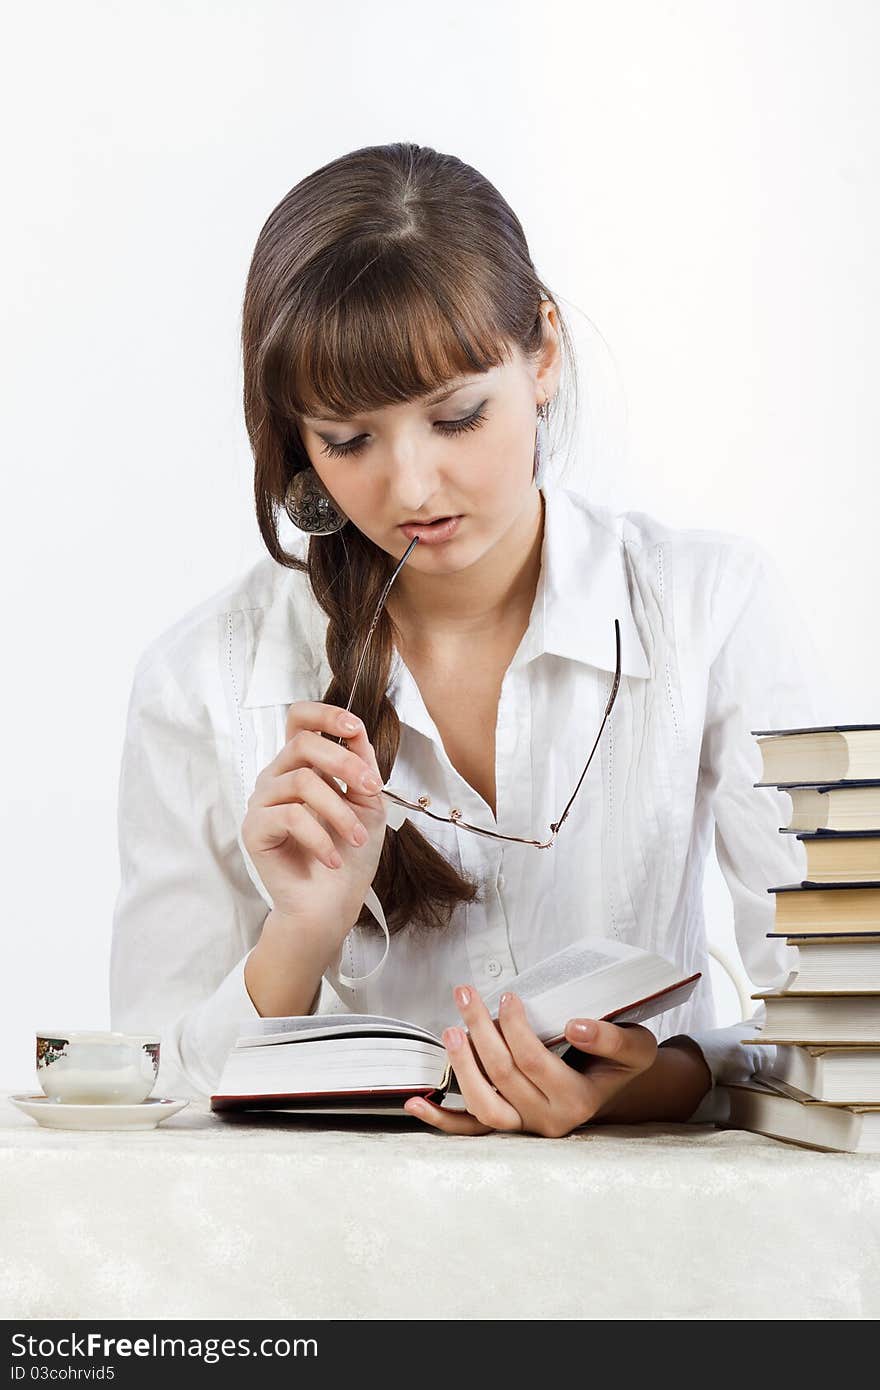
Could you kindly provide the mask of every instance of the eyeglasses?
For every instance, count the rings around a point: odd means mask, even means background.
[[[613,683],[600,727],[584,768],[572,794],[558,821],[551,823],[549,840],[523,838],[472,825],[462,819],[461,811],[453,808],[448,815],[442,815],[430,810],[430,797],[421,795],[415,802],[403,797],[388,787],[382,788],[382,794],[401,807],[424,814],[437,821],[455,824],[458,828],[493,839],[529,845],[544,849],[552,847],[558,833],[570,810],[591,762],[617,695],[621,676],[621,650],[619,621],[615,618],[616,669]],[[353,686],[346,710],[350,712],[369,643],[394,581],[420,538],[415,537],[398,563],[382,592],[368,631],[356,670]],[[345,743],[345,738],[337,738],[338,743]]]

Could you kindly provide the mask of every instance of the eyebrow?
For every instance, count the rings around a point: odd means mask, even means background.
[[[419,398],[422,403],[427,406],[437,404],[445,400],[464,386],[472,382],[472,378],[460,378],[452,385],[444,389]],[[345,423],[353,417],[330,414],[315,417],[303,416],[304,419],[317,419],[337,423]]]
[[[460,378],[451,386],[441,391],[435,392],[423,399],[425,404],[430,405],[444,401],[458,390],[472,381],[472,378]]]

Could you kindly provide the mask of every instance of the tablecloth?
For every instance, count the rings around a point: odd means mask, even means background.
[[[259,1117],[229,1121],[198,1100],[154,1130],[139,1132],[47,1131],[0,1098],[0,1316],[6,1319],[185,1318],[505,1319],[860,1319],[880,1316],[880,1164],[876,1156],[827,1153],[713,1125],[595,1125],[558,1140],[511,1133],[471,1137],[445,1135],[412,1121]]]

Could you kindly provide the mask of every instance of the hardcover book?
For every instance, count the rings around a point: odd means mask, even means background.
[[[441,1036],[413,1022],[379,1016],[332,1013],[250,1020],[228,1055],[210,1104],[213,1111],[270,1110],[304,1114],[407,1114],[402,1107],[408,1097],[422,1095],[449,1109],[465,1109]],[[687,974],[663,957],[615,940],[587,937],[516,975],[482,999],[495,1022],[501,993],[509,988],[522,998],[528,1022],[546,1046],[579,1071],[589,1064],[589,1055],[572,1046],[563,1036],[567,1021],[578,1016],[638,1024],[688,1000],[702,972]],[[463,1026],[460,1018],[450,1016],[447,1025]]]
[[[770,887],[767,891],[777,895],[775,917],[776,934],[856,935],[873,933],[880,929],[880,881],[844,882],[814,882],[805,879],[799,883]]]
[[[763,1084],[754,1077],[747,1083],[719,1083],[719,1089],[726,1093],[730,1103],[727,1127],[747,1130],[814,1148],[857,1153],[880,1153],[880,1104],[852,1105],[835,1105],[797,1096],[793,1089],[784,1092],[774,1088],[770,1082]]]
[[[813,781],[824,783],[853,779],[868,779],[880,777],[880,725],[843,725],[783,730],[751,730],[758,739],[763,759],[763,781],[755,785],[773,785]]]

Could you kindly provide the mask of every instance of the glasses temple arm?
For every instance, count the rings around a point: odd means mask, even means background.
[[[617,694],[620,681],[621,669],[621,651],[619,622],[615,617],[616,663],[615,677],[601,724],[586,764],[575,788],[558,822],[551,824],[551,831],[555,836],[565,819],[587,772],[599,742]]]
[[[412,551],[418,543],[420,537],[416,536],[412,540],[384,586],[379,599],[364,642],[352,685],[348,702],[345,708],[350,713],[363,665],[372,636],[379,619],[392,584]],[[339,737],[336,742],[344,742]]]

